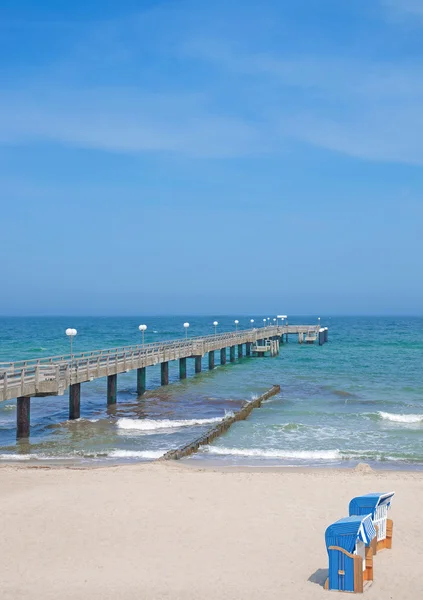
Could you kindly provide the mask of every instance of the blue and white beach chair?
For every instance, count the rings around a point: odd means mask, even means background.
[[[325,585],[325,589],[359,593],[363,592],[364,581],[373,581],[373,553],[369,543],[375,538],[376,532],[370,514],[362,516],[352,516],[339,520],[328,527],[325,534],[325,538],[329,559],[329,576]]]
[[[353,498],[349,505],[349,515],[360,515],[371,514],[374,525],[377,531],[377,543],[376,550],[392,547],[393,521],[387,518],[388,512],[394,492],[387,493],[371,493]]]

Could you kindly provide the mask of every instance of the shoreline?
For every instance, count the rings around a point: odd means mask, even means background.
[[[186,459],[167,461],[156,460],[152,461],[114,462],[99,461],[98,463],[84,464],[72,460],[48,459],[44,460],[4,461],[0,462],[0,470],[52,470],[59,471],[63,470],[96,471],[142,469],[151,466],[164,465],[170,469],[178,469],[196,472],[234,473],[291,473],[310,474],[314,473],[339,474],[353,473],[364,475],[384,475],[388,477],[392,475],[419,475],[423,477],[423,464],[421,469],[407,468],[403,469],[389,468],[375,468],[367,462],[359,463],[353,466],[337,466],[317,465],[313,466],[289,465],[227,465],[217,462]]]

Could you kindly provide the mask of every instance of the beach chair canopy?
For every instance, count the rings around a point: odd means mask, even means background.
[[[382,493],[375,492],[353,498],[349,505],[349,515],[365,515],[371,513],[374,519],[376,509],[380,506],[385,505],[389,508],[394,492]]]
[[[376,535],[376,531],[372,521],[371,514],[363,516],[352,516],[341,519],[328,527],[325,533],[325,538],[327,550],[331,546],[338,546],[344,549],[349,553],[353,553],[358,540],[364,542],[367,546]]]

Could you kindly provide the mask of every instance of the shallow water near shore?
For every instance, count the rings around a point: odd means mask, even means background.
[[[109,464],[154,460],[170,449],[178,447],[198,437],[229,413],[238,410],[244,401],[262,393],[274,384],[281,384],[281,392],[254,411],[246,421],[236,423],[226,434],[188,460],[194,463],[253,466],[302,466],[347,467],[366,462],[377,468],[423,469],[423,383],[421,373],[423,353],[423,318],[385,317],[322,317],[322,324],[329,327],[329,343],[321,347],[298,344],[294,336],[280,348],[280,356],[272,358],[243,358],[234,364],[219,366],[216,352],[216,368],[209,372],[206,357],[203,361],[203,372],[195,376],[193,361],[188,361],[187,380],[178,381],[178,363],[170,363],[170,386],[159,388],[160,368],[152,367],[147,370],[148,393],[137,399],[135,372],[119,375],[118,380],[118,403],[112,407],[106,407],[106,379],[97,380],[81,385],[81,420],[68,421],[68,396],[31,399],[31,439],[17,443],[15,437],[16,401],[0,403],[0,460],[57,464]],[[212,321],[217,318],[220,331],[233,330],[235,317],[79,318],[0,318],[0,361],[68,353],[68,341],[63,331],[70,326],[78,328],[75,352],[140,343],[139,322],[147,322],[146,342],[173,339],[184,336],[183,321],[190,320],[190,335],[213,334]],[[290,317],[290,323],[317,323],[317,317]],[[242,329],[250,326],[249,318],[239,318]],[[256,323],[262,322],[262,317],[253,316]]]

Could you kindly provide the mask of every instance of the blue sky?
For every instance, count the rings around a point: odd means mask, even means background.
[[[0,105],[1,275],[0,314],[203,314],[281,312],[301,314],[422,314],[423,301],[422,257],[423,253],[423,0],[281,0],[206,2],[193,1],[37,0],[3,0],[0,6]]]

